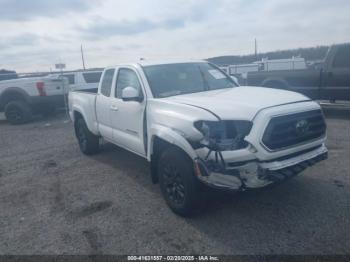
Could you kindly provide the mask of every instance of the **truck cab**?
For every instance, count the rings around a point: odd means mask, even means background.
[[[321,72],[320,89],[320,99],[335,100],[350,100],[350,44],[344,44],[340,45],[336,45],[329,49],[326,59]]]

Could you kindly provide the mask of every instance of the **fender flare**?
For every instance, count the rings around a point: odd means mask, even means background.
[[[0,107],[6,106],[5,105],[6,100],[5,98],[9,95],[17,95],[23,97],[25,102],[30,103],[30,97],[23,89],[16,87],[10,87],[5,90],[5,92],[4,90],[0,96]]]
[[[178,132],[173,129],[172,128],[160,125],[155,125],[150,128],[150,134],[148,144],[149,151],[148,149],[147,157],[148,161],[151,161],[151,157],[153,153],[154,145],[154,141],[156,137],[157,137],[169,143],[178,147],[184,151],[192,160],[196,159],[197,155],[195,151],[190,144],[185,138],[185,137]]]
[[[79,113],[83,118],[90,132],[98,136],[100,135],[96,126],[96,122],[92,123],[89,121],[84,112],[85,111],[75,105],[69,113],[71,119],[74,124],[75,120],[75,113]]]

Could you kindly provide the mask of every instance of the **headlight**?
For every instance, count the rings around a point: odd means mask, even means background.
[[[229,151],[236,150],[244,148],[248,146],[247,142],[243,140],[249,133],[252,127],[252,123],[249,121],[244,121],[239,120],[235,121],[198,121],[193,124],[203,135],[201,143],[206,146],[210,149],[217,151]]]

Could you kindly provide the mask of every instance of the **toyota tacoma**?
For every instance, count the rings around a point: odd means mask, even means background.
[[[326,137],[326,124],[320,105],[303,95],[290,91],[240,86],[216,66],[204,61],[171,61],[152,62],[144,60],[139,62],[109,67],[104,70],[98,89],[69,92],[69,111],[74,124],[76,136],[81,150],[84,154],[93,154],[99,151],[100,138],[124,148],[148,160],[150,164],[152,182],[160,184],[161,191],[169,207],[178,215],[190,215],[203,200],[203,185],[225,190],[238,191],[261,188],[283,181],[298,174],[308,167],[327,158]]]

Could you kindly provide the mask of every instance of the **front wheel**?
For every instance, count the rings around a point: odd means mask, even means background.
[[[75,129],[76,137],[77,137],[80,149],[84,154],[89,155],[95,154],[98,152],[99,148],[99,137],[90,132],[83,118],[79,118],[75,123]]]
[[[162,194],[171,210],[175,213],[182,216],[188,216],[193,214],[196,209],[200,206],[200,185],[194,174],[193,161],[182,151],[175,147],[170,147],[164,150],[161,155],[158,164],[158,169],[159,181]]]

